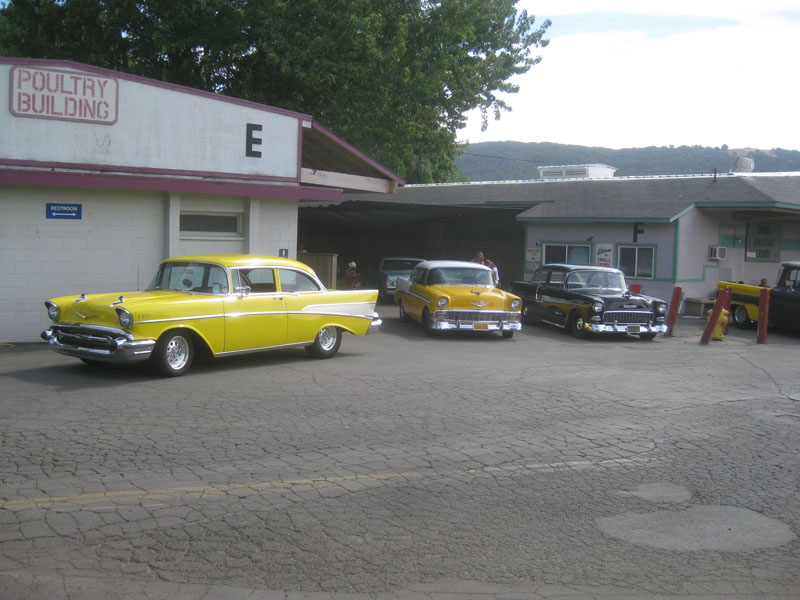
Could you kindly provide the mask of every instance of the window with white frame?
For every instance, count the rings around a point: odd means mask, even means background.
[[[212,237],[235,236],[237,237],[242,235],[242,215],[238,213],[204,213],[182,212],[180,216],[180,230],[181,234],[195,235]]]
[[[618,267],[627,277],[652,279],[654,275],[654,258],[655,248],[647,246],[620,246],[618,249]]]
[[[589,244],[558,244],[544,243],[544,264],[560,263],[579,264],[591,264],[590,258],[591,254]]]

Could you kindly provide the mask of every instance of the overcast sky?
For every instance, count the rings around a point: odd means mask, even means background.
[[[519,93],[505,97],[513,112],[502,112],[500,121],[489,120],[487,132],[480,132],[480,117],[471,114],[468,126],[460,132],[459,140],[475,143],[489,141],[549,142],[613,148],[683,145],[800,149],[800,0],[599,0],[521,0],[517,6],[536,16],[537,25],[548,18],[553,22],[547,33],[550,45],[535,52],[542,57],[541,63],[513,81],[521,87]]]

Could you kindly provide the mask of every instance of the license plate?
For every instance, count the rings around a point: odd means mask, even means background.
[[[640,327],[638,326],[628,326],[627,329],[628,333],[639,333],[640,331]]]
[[[488,325],[489,324],[480,322],[474,324],[474,329],[479,330],[488,330]]]

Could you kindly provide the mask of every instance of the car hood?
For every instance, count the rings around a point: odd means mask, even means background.
[[[428,292],[434,299],[441,296],[446,296],[451,299],[448,308],[468,309],[505,310],[508,301],[515,296],[498,288],[493,288],[485,286],[457,285],[453,286],[431,286],[427,287]]]
[[[597,289],[586,293],[587,296],[596,300],[603,302],[607,310],[626,310],[649,309],[654,302],[660,302],[655,298],[639,294],[629,294],[618,290],[606,289]]]
[[[113,293],[87,294],[83,296],[67,296],[51,300],[60,307],[60,321],[115,326],[118,322],[116,310],[120,306],[133,314],[136,319],[143,312],[151,308],[190,302],[208,300],[209,296],[184,292],[153,290],[154,291]]]

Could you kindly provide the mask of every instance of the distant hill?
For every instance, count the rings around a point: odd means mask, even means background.
[[[777,149],[770,150],[717,148],[697,146],[629,148],[617,150],[599,147],[592,147],[551,143],[527,143],[507,141],[478,143],[467,146],[465,154],[455,160],[461,175],[467,181],[492,181],[538,179],[538,166],[586,164],[604,164],[617,168],[616,176],[640,176],[697,174],[726,173],[732,170],[737,156],[747,156],[753,159],[755,164],[754,172],[800,171],[800,151]]]

